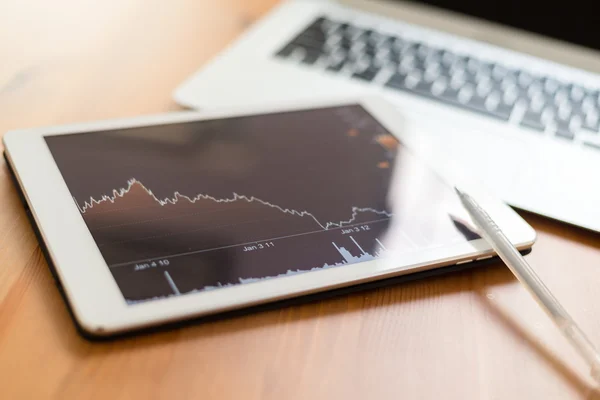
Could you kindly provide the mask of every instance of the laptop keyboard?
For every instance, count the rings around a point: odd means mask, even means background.
[[[381,33],[371,29],[324,17],[316,19],[298,35],[277,52],[276,56],[301,64],[339,74],[345,74],[354,79],[384,85],[390,89],[422,96],[436,101],[511,123],[518,124],[540,133],[545,132],[557,138],[572,142],[579,137],[584,145],[600,150],[598,137],[600,128],[600,94],[598,90],[556,80],[551,77],[535,75],[523,70],[517,70],[505,67],[498,63],[491,63],[412,40]]]

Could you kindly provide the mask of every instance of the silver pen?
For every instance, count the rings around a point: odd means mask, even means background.
[[[481,236],[488,242],[512,272],[545,311],[580,354],[591,366],[591,375],[600,383],[600,355],[588,338],[536,274],[529,264],[492,219],[471,196],[455,188],[462,203],[481,232]]]

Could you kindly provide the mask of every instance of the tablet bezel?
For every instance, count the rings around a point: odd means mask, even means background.
[[[181,112],[86,123],[30,129],[8,132],[3,138],[6,154],[44,242],[73,313],[81,329],[93,336],[108,336],[136,329],[260,304],[379,279],[432,269],[489,256],[494,250],[482,239],[412,253],[400,254],[388,259],[382,259],[250,283],[130,305],[126,302],[72,198],[69,190],[44,140],[44,136],[99,131],[122,128],[174,123],[343,105],[360,104],[411,150],[410,143],[416,134],[426,134],[405,129],[400,111],[382,98],[326,99],[320,101],[267,104],[244,108]],[[513,209],[484,191],[460,171],[449,166],[442,171],[435,170],[450,183],[460,186],[474,196],[497,222],[514,244],[521,250],[531,247],[536,240],[536,233]]]

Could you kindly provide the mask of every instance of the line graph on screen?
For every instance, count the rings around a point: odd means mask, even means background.
[[[177,191],[166,197],[156,195],[153,190],[137,179],[132,178],[121,188],[113,190],[106,194],[80,202],[73,198],[110,267],[120,267],[160,259],[169,259],[235,248],[245,254],[276,252],[283,241],[326,232],[336,232],[342,236],[371,234],[379,225],[383,230],[393,215],[390,211],[369,207],[352,206],[347,211],[348,217],[342,220],[326,221],[309,211],[282,206],[256,197],[232,192],[230,196],[218,197],[207,194],[186,195]],[[320,266],[336,265],[373,259],[381,254],[380,250],[374,252],[369,250],[376,246],[384,247],[378,238],[369,236],[370,243],[359,244],[355,238],[348,244],[359,251],[354,254],[334,241],[329,240],[337,256]]]
[[[367,212],[376,214],[391,218],[393,214],[384,210],[377,210],[370,207],[352,207],[351,212],[351,217],[343,221],[335,221],[321,222],[311,213],[305,210],[301,211],[282,207],[264,200],[251,196],[241,195],[234,192],[231,198],[218,198],[205,194],[198,194],[192,197],[176,192],[171,197],[160,199],[139,180],[133,178],[127,181],[127,187],[113,190],[111,195],[102,195],[99,200],[92,197],[81,205],[75,198],[73,198],[78,208],[82,214],[98,205],[107,204],[114,204],[117,199],[122,198],[126,195],[131,192],[132,188],[138,187],[144,191],[155,200],[158,205],[163,206],[174,205],[183,200],[193,204],[200,200],[211,200],[216,203],[229,203],[239,201],[244,201],[249,203],[256,202],[284,213],[301,217],[308,216],[312,218],[323,230],[327,230],[333,227],[338,228],[355,222],[359,214]]]

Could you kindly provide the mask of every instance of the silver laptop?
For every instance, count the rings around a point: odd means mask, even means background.
[[[214,59],[186,80],[174,93],[177,103],[194,108],[207,108],[363,94],[384,96],[395,104],[406,122],[406,128],[420,132],[411,146],[437,168],[463,168],[511,206],[600,232],[600,75],[592,71],[600,71],[600,38],[594,12],[586,9],[591,2],[576,0],[567,3],[535,2],[528,0],[479,1],[467,0],[379,1],[370,0],[336,1],[295,0],[282,2]]]

